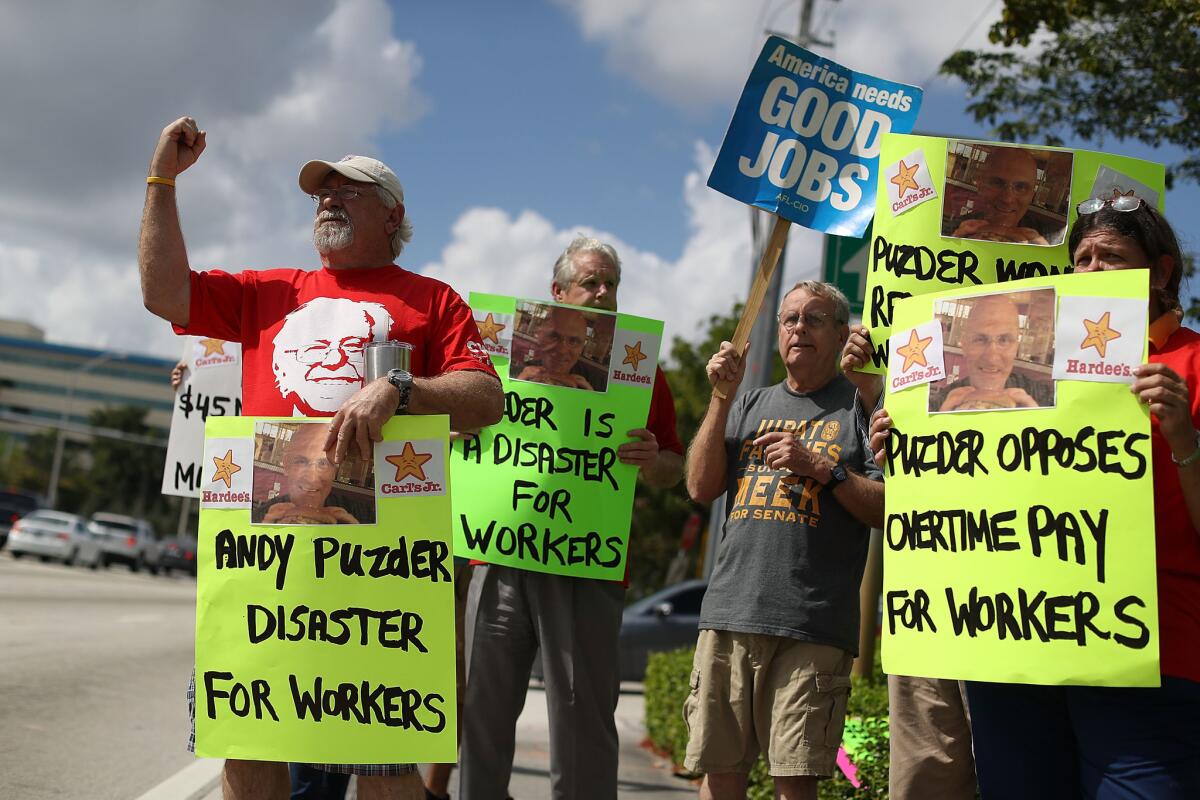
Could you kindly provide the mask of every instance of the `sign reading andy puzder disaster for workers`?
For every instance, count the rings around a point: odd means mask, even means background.
[[[1136,342],[1137,362],[1145,361],[1148,270],[1127,270],[1041,278],[957,290],[901,300],[896,307],[894,360],[885,404],[895,426],[887,444],[883,668],[891,674],[1016,683],[1156,686],[1159,682],[1155,539],[1149,411],[1128,388],[1099,373],[1079,372],[1056,378],[1056,365],[1087,359],[1121,358],[1110,346],[1123,337]],[[945,363],[945,379],[929,383],[899,381],[895,373],[927,371],[919,361]],[[919,333],[931,322],[945,331],[944,343]],[[1137,306],[1141,315],[1121,313],[1125,306]]]
[[[202,489],[199,535],[196,649],[196,752],[198,756],[277,761],[350,763],[449,762],[456,758],[455,654],[447,416],[401,416],[388,421],[370,459],[355,454],[338,465],[330,464],[322,449],[329,420],[295,419],[209,418],[206,428],[207,481]]]
[[[837,235],[861,237],[875,212],[876,175],[882,135],[891,131],[906,133],[913,129],[923,94],[919,87],[892,82],[851,70],[774,35],[767,40],[745,86],[707,184],[718,191],[812,229]]]
[[[505,415],[499,423],[482,430],[478,436],[453,443],[451,467],[454,478],[454,537],[456,555],[533,571],[614,580],[623,578],[637,469],[617,461],[617,447],[629,440],[626,432],[646,426],[662,331],[662,322],[592,309],[472,293],[470,302],[482,336],[505,388]]]

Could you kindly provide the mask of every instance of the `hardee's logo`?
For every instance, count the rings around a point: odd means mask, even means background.
[[[229,449],[224,457],[213,457],[214,465],[216,469],[213,475],[212,482],[224,481],[225,485],[227,489],[232,488],[232,483],[233,475],[242,470],[242,467],[236,464],[233,457],[233,450]]]
[[[1085,318],[1083,322],[1087,335],[1080,346],[1080,351],[1092,347],[1096,350],[1101,358],[1105,357],[1108,342],[1121,337],[1121,333],[1111,328],[1110,323],[1111,312],[1107,311],[1096,321],[1092,321]]]
[[[622,362],[623,365],[630,365],[634,371],[638,370],[641,361],[649,357],[641,351],[642,342],[639,340],[633,346],[627,345],[623,345],[626,352],[624,360]]]
[[[476,320],[480,335],[483,340],[499,345],[499,338],[498,334],[507,327],[505,324],[495,321],[493,312],[489,312],[483,320]]]
[[[909,340],[907,344],[897,349],[897,354],[903,357],[904,362],[900,372],[907,373],[915,364],[924,367],[928,366],[924,352],[933,341],[933,336],[923,339],[919,337],[917,332],[914,328],[910,333]]]

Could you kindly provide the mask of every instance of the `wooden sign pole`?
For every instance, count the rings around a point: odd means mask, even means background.
[[[742,353],[748,340],[786,241],[791,222],[775,214],[774,225],[767,245],[762,255],[755,278],[738,324],[732,339],[733,344],[737,352]],[[727,381],[720,381],[714,389],[714,393],[720,398],[725,399],[731,387]]]

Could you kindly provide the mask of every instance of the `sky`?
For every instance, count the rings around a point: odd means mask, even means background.
[[[666,321],[666,337],[702,338],[706,319],[745,298],[753,270],[748,207],[704,185],[736,102],[768,30],[792,35],[798,28],[800,0],[549,0],[428,2],[213,0],[207,3],[63,0],[21,3],[0,2],[0,72],[5,76],[0,158],[7,172],[0,198],[0,317],[32,322],[57,342],[175,358],[183,344],[141,304],[135,251],[148,163],[161,129],[179,116],[192,115],[207,132],[208,148],[175,189],[192,268],[318,267],[311,241],[312,201],[295,184],[299,167],[310,158],[334,160],[351,153],[381,158],[399,174],[415,236],[397,263],[449,283],[465,297],[473,291],[545,298],[554,259],[581,232],[613,243],[623,259],[620,310]],[[816,1],[815,31],[835,44],[815,51],[851,68],[925,88],[918,131],[988,139],[988,131],[969,119],[963,84],[935,75],[938,64],[957,47],[981,47],[1001,8],[997,0]],[[792,227],[784,283],[820,276],[822,235]],[[1200,189],[1187,185],[1167,194],[1167,215],[1178,222],[1200,206]],[[1170,163],[1178,154],[1127,143],[1067,142]]]

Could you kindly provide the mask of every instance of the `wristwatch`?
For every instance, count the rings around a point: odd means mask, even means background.
[[[386,373],[386,378],[390,384],[397,388],[399,392],[399,397],[395,414],[406,414],[413,384],[413,378],[412,374],[405,370],[399,369],[391,369]]]
[[[847,480],[848,475],[845,469],[840,464],[833,464],[830,469],[830,480],[824,485],[832,489]]]

